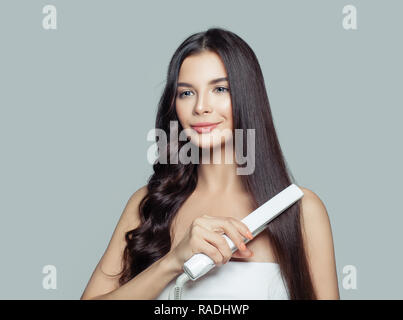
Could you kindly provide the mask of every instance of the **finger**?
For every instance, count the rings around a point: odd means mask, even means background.
[[[222,261],[223,264],[229,261],[232,255],[232,251],[229,245],[223,236],[216,232],[206,229],[205,229],[203,233],[203,236],[204,240],[210,243],[216,247],[220,252],[222,256],[223,260]]]
[[[247,251],[242,251],[238,250],[233,253],[232,256],[232,257],[237,258],[249,258],[253,256],[254,255],[253,251],[252,251],[248,248],[247,247]]]
[[[248,233],[249,229],[246,225],[235,218],[231,217],[218,217],[220,216],[213,217],[205,215],[196,219],[195,222],[198,225],[208,230],[221,234],[226,234],[239,249],[237,250],[246,251],[244,244],[246,238],[248,238]],[[242,232],[245,234],[245,238],[243,237]]]
[[[232,223],[236,226],[241,234],[245,236],[244,237],[250,240],[253,239],[253,236],[248,226],[238,218],[234,217],[228,217]]]
[[[246,246],[244,245],[245,239],[242,235],[242,230],[234,223],[233,222],[231,218],[227,217],[223,219],[222,218],[221,226],[226,234],[238,248],[239,250],[244,251],[246,250]]]
[[[198,248],[198,252],[206,254],[209,257],[214,261],[215,265],[219,266],[223,264],[224,259],[220,251],[214,245],[209,243],[209,242],[202,239],[199,244]]]
[[[239,231],[243,236],[246,239],[252,240],[253,236],[248,226],[238,218],[234,217],[217,217],[219,216],[214,217],[206,215],[202,216],[213,221],[217,219],[228,219],[237,227]],[[218,230],[213,230],[223,234],[224,230],[220,227],[222,226],[216,226],[214,227]],[[204,223],[206,223],[205,220]]]

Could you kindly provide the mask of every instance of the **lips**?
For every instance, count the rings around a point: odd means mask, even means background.
[[[216,123],[202,122],[203,123],[198,123],[194,125],[191,126],[193,129],[199,133],[207,133],[212,131],[220,123]]]

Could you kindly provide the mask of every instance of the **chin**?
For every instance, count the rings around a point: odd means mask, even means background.
[[[219,143],[215,144],[209,143],[211,144],[206,143],[208,144],[198,144],[198,147],[202,149],[213,149],[221,147],[221,144]]]

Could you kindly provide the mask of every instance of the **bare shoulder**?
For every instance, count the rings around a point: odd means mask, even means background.
[[[316,193],[306,188],[298,187],[303,191],[304,195],[301,201],[301,227],[304,240],[304,244],[308,259],[315,289],[318,299],[339,299],[339,295],[334,246],[331,226],[327,210],[324,203]]]
[[[301,200],[301,205],[300,220],[304,239],[308,246],[315,242],[322,241],[328,241],[332,238],[332,234],[330,221],[326,207],[324,203],[318,195],[313,191],[307,188],[299,186],[299,188],[303,191],[304,195]]]
[[[148,192],[147,185],[144,185],[133,193],[128,200],[125,207],[121,217],[122,224],[124,224],[127,228],[132,229],[136,227],[140,222],[139,209],[139,205],[142,199],[146,196]]]
[[[299,188],[303,191],[304,195],[301,201],[302,213],[302,217],[305,222],[313,223],[328,220],[328,215],[327,210],[324,203],[320,197],[313,191],[307,188],[299,186]]]
[[[123,253],[126,246],[126,241],[125,236],[127,232],[136,228],[139,226],[141,221],[139,211],[139,205],[144,196],[147,194],[147,186],[143,186],[133,193],[128,200],[117,224],[114,230],[108,245],[103,255],[97,265],[82,295],[81,299],[87,299],[99,296],[107,293],[119,287],[118,279],[118,274],[122,269]]]

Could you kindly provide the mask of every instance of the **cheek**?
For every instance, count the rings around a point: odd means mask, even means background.
[[[186,127],[187,119],[189,119],[189,115],[187,113],[187,108],[184,108],[180,103],[178,104],[177,102],[176,107],[176,113],[179,120],[182,126],[182,127]]]
[[[228,125],[232,125],[233,117],[232,112],[232,106],[231,99],[225,99],[219,106],[217,109],[217,110],[222,117],[225,118]],[[226,127],[228,127],[227,125]]]

